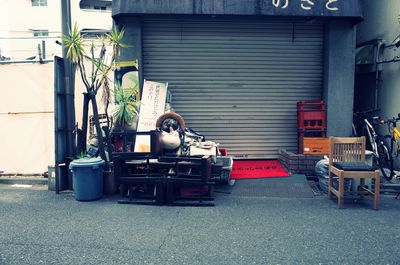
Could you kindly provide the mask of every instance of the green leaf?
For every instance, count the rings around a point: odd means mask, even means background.
[[[122,125],[126,124],[132,120],[134,116],[138,114],[139,106],[140,102],[136,101],[136,97],[132,98],[132,90],[126,89],[125,89],[117,82],[116,81],[113,92],[115,97],[116,104],[116,108],[114,112],[114,119]]]
[[[81,61],[84,55],[84,40],[80,32],[76,23],[75,22],[73,29],[69,29],[69,31],[68,35],[62,35],[62,39],[64,43],[64,46],[67,50],[67,58],[71,60],[72,62],[76,64],[80,61]]]
[[[107,36],[109,40],[111,45],[119,47],[127,47],[127,45],[122,42],[123,36],[124,38],[125,31],[123,28],[119,33],[118,30],[115,25],[113,27],[110,33],[105,35]]]

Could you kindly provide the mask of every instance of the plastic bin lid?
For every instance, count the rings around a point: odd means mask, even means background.
[[[70,169],[74,167],[83,167],[98,166],[102,165],[106,162],[99,157],[86,157],[82,158],[76,159],[71,162],[69,166]]]

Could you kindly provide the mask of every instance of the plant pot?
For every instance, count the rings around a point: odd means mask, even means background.
[[[132,120],[125,125],[125,129],[128,130],[132,131],[136,131],[137,127],[138,119],[138,115],[135,115]]]
[[[115,183],[114,172],[109,170],[107,171],[103,171],[103,182],[104,180],[103,187],[103,193],[107,195],[112,195],[116,193],[117,188]]]

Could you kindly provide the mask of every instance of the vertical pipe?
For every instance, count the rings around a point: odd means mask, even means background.
[[[54,126],[55,138],[54,136],[55,142],[54,141],[55,151],[55,189],[57,195],[60,190],[59,179],[61,176],[59,169],[59,164],[63,163],[62,162],[62,156],[60,152],[62,145],[59,141],[60,136],[62,135],[60,131],[59,120],[59,109],[61,104],[59,99],[60,95],[59,94],[62,84],[59,84],[60,74],[60,68],[63,68],[63,62],[59,57],[55,56],[54,61]]]
[[[38,47],[38,59],[41,64],[43,63],[41,50],[41,46],[39,43],[37,49]]]
[[[377,41],[378,41],[376,49],[375,60],[375,89],[374,108],[375,110],[379,108],[379,92],[381,81],[381,71],[380,67],[382,67],[377,63],[381,61],[381,59],[380,57],[385,47],[385,45],[382,39],[378,39]]]
[[[45,42],[46,44],[45,40],[42,40],[42,59],[45,60],[46,58],[46,45]]]

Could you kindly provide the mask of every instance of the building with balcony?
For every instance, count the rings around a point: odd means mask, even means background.
[[[61,55],[62,51],[61,46],[56,43],[56,41],[61,41],[61,8],[60,1],[48,0],[18,0],[10,1],[0,0],[0,6],[2,11],[2,15],[0,19],[0,48],[2,56],[14,61],[32,60],[39,59],[40,55],[43,58],[51,58],[55,55]],[[108,30],[111,28],[112,22],[110,15],[111,13],[111,1],[89,1],[71,0],[71,19],[72,23],[77,22],[80,29],[86,30],[88,33]]]

